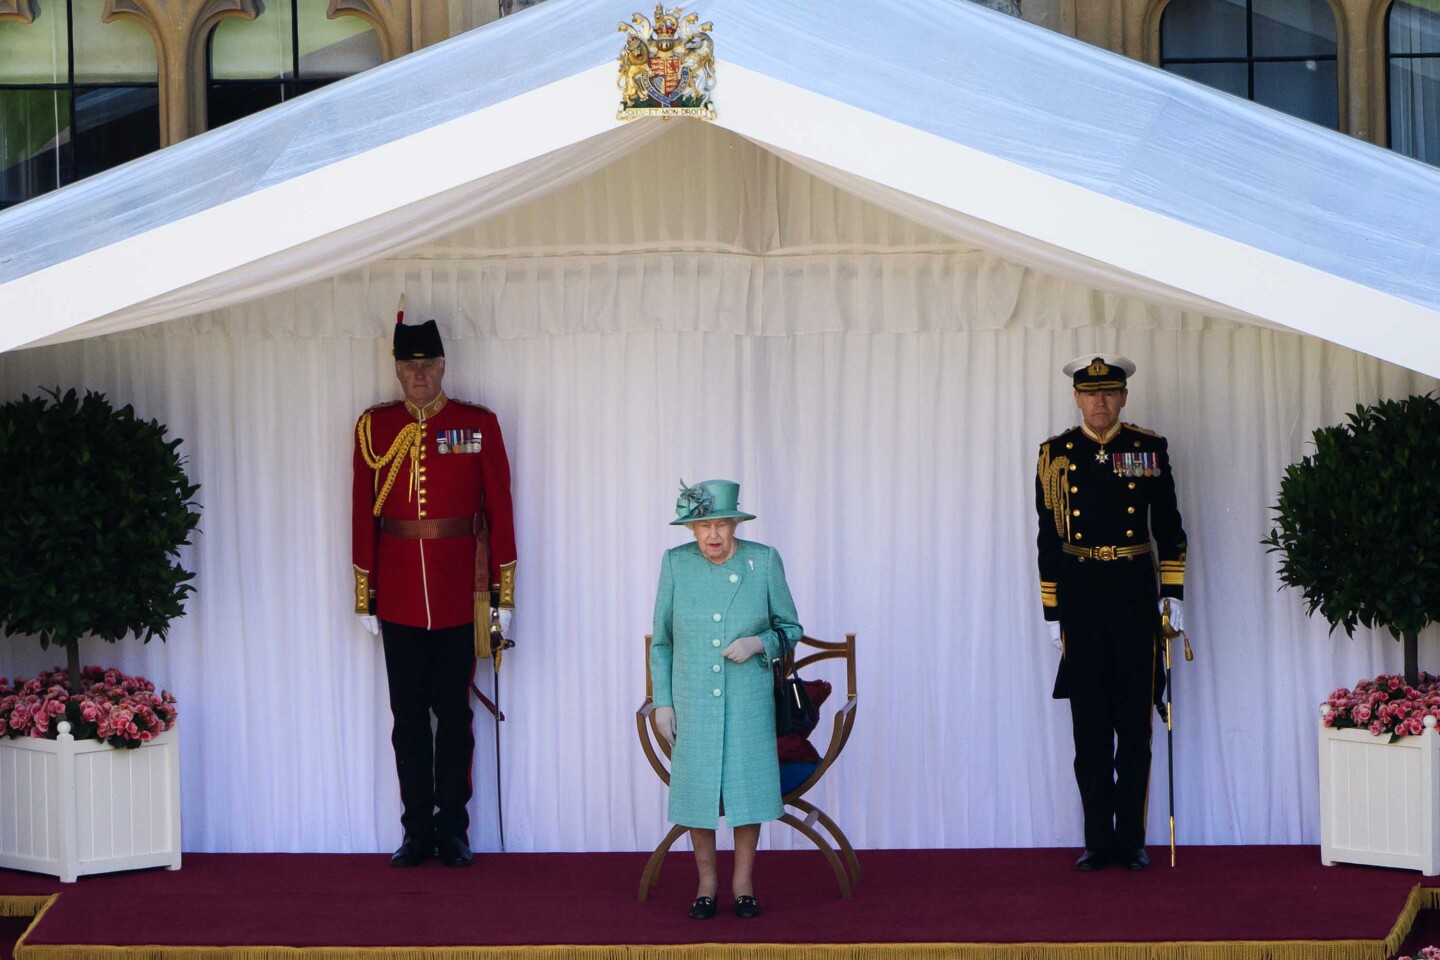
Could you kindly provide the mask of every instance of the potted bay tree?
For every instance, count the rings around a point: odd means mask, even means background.
[[[12,827],[0,833],[0,866],[51,873],[68,882],[83,874],[162,865],[180,867],[179,767],[175,699],[146,680],[103,667],[81,668],[81,642],[163,639],[194,587],[178,556],[197,527],[199,514],[178,446],[158,421],[140,419],[129,405],[117,410],[100,393],[58,390],[0,405],[0,470],[6,493],[0,515],[0,627],[6,635],[65,651],[66,664],[32,678],[0,678],[0,779],[13,783],[18,806],[5,812]]]
[[[1281,557],[1279,572],[1283,584],[1302,590],[1308,611],[1352,636],[1358,626],[1384,630],[1403,645],[1403,674],[1384,675],[1335,690],[1320,708],[1321,859],[1418,869],[1430,876],[1440,872],[1440,682],[1418,668],[1420,632],[1440,618],[1440,402],[1431,394],[1358,407],[1343,424],[1321,428],[1314,433],[1315,452],[1287,468],[1275,510],[1275,525],[1264,542]]]

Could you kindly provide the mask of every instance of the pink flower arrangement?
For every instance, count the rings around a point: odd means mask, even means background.
[[[115,747],[135,748],[174,726],[177,714],[175,698],[165,690],[157,693],[153,683],[141,676],[128,676],[116,670],[92,666],[84,668],[76,692],[67,691],[67,670],[57,667],[30,680],[0,678],[0,734],[13,738],[24,737],[57,739],[59,721],[67,720],[76,739],[100,739]]]
[[[1340,688],[1333,692],[1324,703],[1329,708],[1322,721],[1328,727],[1364,729],[1376,736],[1388,735],[1393,738],[1423,734],[1425,716],[1434,716],[1440,724],[1440,678],[1423,672],[1416,687],[1407,686],[1400,675],[1381,675],[1373,680],[1362,680],[1354,689]]]
[[[1409,956],[1402,956],[1397,958],[1397,960],[1440,960],[1440,947],[1434,946],[1428,946],[1421,949],[1420,953],[1413,957]]]

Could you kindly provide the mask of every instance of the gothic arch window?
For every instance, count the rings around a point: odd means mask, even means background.
[[[1389,143],[1392,149],[1431,164],[1440,165],[1440,8],[1423,0],[1395,0],[1387,12],[1386,29],[1388,84]]]
[[[1163,69],[1333,129],[1338,129],[1339,98],[1338,93],[1336,20],[1327,0],[1169,0],[1160,20],[1160,65]]]
[[[103,22],[104,0],[39,0],[33,20],[11,19],[0,21],[0,208],[7,207],[153,151],[160,146],[156,49],[149,33],[139,24],[122,20]]]
[[[261,15],[253,20],[235,18],[222,21],[211,34],[207,59],[207,126],[214,128],[382,63],[380,39],[367,21],[353,15],[328,18],[328,0],[279,0],[266,4]]]

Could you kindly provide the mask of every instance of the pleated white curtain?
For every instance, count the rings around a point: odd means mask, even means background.
[[[496,410],[512,457],[520,553],[516,647],[503,667],[503,795],[510,850],[647,850],[664,832],[664,792],[638,751],[632,715],[643,694],[643,651],[661,552],[686,535],[669,526],[678,479],[737,478],[754,520],[741,533],[781,549],[804,625],[816,637],[859,634],[860,710],[854,739],[816,798],[862,847],[1079,845],[1067,706],[1049,698],[1056,660],[1043,631],[1034,558],[1033,470],[1038,442],[1076,421],[1061,362],[1089,350],[1121,350],[1139,363],[1126,418],[1169,435],[1191,547],[1186,612],[1198,659],[1177,670],[1177,816],[1182,843],[1285,843],[1317,840],[1315,729],[1318,702],[1335,686],[1399,666],[1399,646],[1381,635],[1331,638],[1278,583],[1261,545],[1284,466],[1306,453],[1309,433],[1366,401],[1436,388],[1435,381],[1314,339],[1146,305],[1001,259],[890,214],[726,134],[706,131],[659,139],[621,162],[523,208],[351,273],[198,317],[100,339],[0,355],[0,397],[57,385],[97,389],[171,425],[201,486],[202,531],[186,557],[199,589],[166,645],[88,646],[83,659],[143,671],[180,697],[186,849],[202,851],[383,851],[399,839],[381,651],[350,613],[348,477],[353,419],[365,406],[396,397],[386,334],[400,290],[415,316],[437,316],[447,336],[448,392]],[[474,841],[481,850],[497,845],[492,722],[478,714]],[[0,644],[0,674],[30,673],[61,658],[14,639]],[[1164,744],[1157,739],[1151,837],[1164,837]],[[783,826],[765,831],[772,848],[805,844]]]

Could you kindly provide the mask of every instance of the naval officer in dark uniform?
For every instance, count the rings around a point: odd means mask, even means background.
[[[1086,355],[1065,365],[1083,423],[1044,442],[1040,447],[1035,489],[1039,573],[1043,613],[1062,655],[1053,697],[1070,701],[1075,749],[1074,769],[1084,812],[1085,850],[1075,866],[1090,871],[1115,863],[1136,871],[1149,866],[1145,845],[1145,818],[1151,756],[1151,705],[1159,702],[1163,677],[1157,640],[1162,606],[1168,598],[1173,626],[1181,630],[1186,544],[1165,437],[1118,420],[1128,397],[1127,382],[1136,366],[1119,355]]]
[[[451,399],[443,391],[445,352],[435,320],[416,325],[396,324],[393,339],[394,368],[405,399],[366,410],[357,421],[353,456],[352,539],[356,612],[369,629],[382,635],[393,724],[392,737],[403,810],[404,840],[390,861],[396,867],[414,867],[436,854],[445,866],[464,867],[473,863],[468,834],[474,737],[469,696],[478,654],[490,655],[492,609],[506,637],[514,605],[516,548],[508,459],[498,420],[488,408]]]

